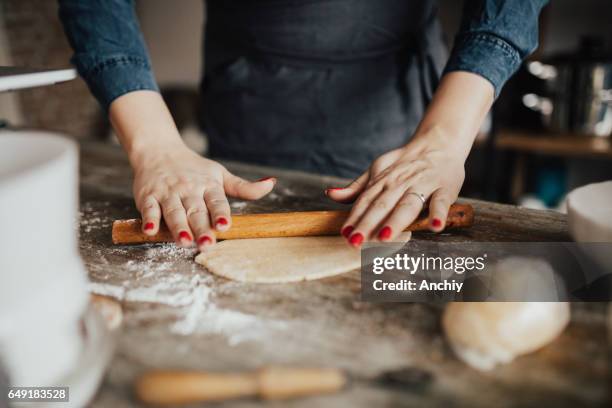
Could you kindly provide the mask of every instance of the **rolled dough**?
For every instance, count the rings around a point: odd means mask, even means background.
[[[343,237],[335,236],[331,237],[302,237],[268,238],[227,240],[216,244],[213,248],[201,253],[194,260],[212,273],[233,280],[245,282],[268,283],[280,283],[319,279],[344,273],[359,268],[361,259],[360,251],[349,246]],[[395,242],[407,242],[411,236],[411,232],[405,232]],[[395,252],[390,245],[390,253]]]

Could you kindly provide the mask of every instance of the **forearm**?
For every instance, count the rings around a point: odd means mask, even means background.
[[[540,11],[549,0],[465,0],[462,21],[451,52],[445,71],[446,73],[459,71],[477,74],[491,82],[495,89],[495,96],[497,97],[506,81],[518,70],[523,60],[538,47],[538,20]]]
[[[414,141],[425,146],[432,143],[434,137],[466,158],[469,153],[478,131],[487,113],[490,109],[494,101],[494,88],[489,81],[478,75],[467,72],[456,71],[444,75],[438,88],[415,134]]]
[[[139,90],[158,90],[145,44],[134,8],[134,0],[59,0],[59,16],[68,39],[74,51],[71,61],[105,111],[109,110],[109,105],[117,98],[126,93]]]
[[[142,163],[145,158],[168,151],[173,147],[183,147],[184,145],[170,113],[160,94],[153,91],[135,91],[123,95],[113,101],[109,109],[109,118],[121,144],[127,153],[131,164],[134,167]]]

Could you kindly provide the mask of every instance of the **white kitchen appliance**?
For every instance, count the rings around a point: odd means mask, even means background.
[[[113,337],[98,312],[90,306],[86,272],[78,251],[78,148],[76,143],[63,136],[47,132],[0,130],[0,368],[8,377],[9,385],[17,387],[69,387],[69,403],[26,403],[30,406],[69,407],[84,407],[95,393],[112,353]],[[50,71],[12,70],[10,76],[6,69],[0,69],[0,90],[14,89],[49,84],[74,78],[74,70]]]
[[[47,85],[68,81],[76,78],[76,70],[71,68],[61,69],[36,69],[21,67],[14,67],[0,66],[0,92],[4,91],[8,91]]]

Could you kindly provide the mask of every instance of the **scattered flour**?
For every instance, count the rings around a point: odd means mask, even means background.
[[[177,318],[168,325],[169,331],[178,335],[207,334],[224,336],[231,346],[247,341],[264,340],[279,330],[286,328],[286,321],[274,320],[222,307],[215,302],[214,279],[192,260],[197,250],[176,247],[172,244],[147,245],[138,249],[114,246],[101,248],[95,240],[81,239],[80,243],[85,262],[92,280],[89,284],[90,292],[115,298],[121,301],[130,302],[155,303],[170,307],[171,313]],[[108,215],[109,202],[98,202],[94,204],[85,203],[80,212],[80,231],[86,235],[110,228],[113,219]],[[129,310],[126,319],[147,318],[153,313],[158,314],[159,308],[152,309],[136,307]],[[249,203],[242,201],[231,202],[233,210],[245,209]],[[123,260],[118,268],[117,259]]]
[[[89,288],[90,292],[115,298],[121,301],[157,303],[176,307],[180,307],[190,305],[193,300],[189,286],[182,275],[178,274],[174,274],[165,277],[161,280],[150,285],[139,285],[137,281],[125,281],[121,284],[117,285],[108,283],[96,282],[89,282]]]
[[[83,227],[83,231],[87,233],[91,232],[91,231],[107,227],[111,222],[110,218],[106,214],[105,209],[99,209],[98,207],[106,208],[111,204],[107,201],[98,203],[96,208],[90,203],[85,203],[79,213],[79,219],[76,220],[77,227]]]
[[[107,296],[115,298],[119,300],[123,300],[125,296],[125,288],[122,286],[116,286],[98,282],[89,282],[88,286],[89,292],[96,294]]]
[[[279,190],[280,196],[287,197],[293,197],[298,195],[296,192],[287,187],[281,187]]]
[[[178,248],[172,245],[150,247],[145,253],[144,260],[137,261],[131,260],[124,264],[124,270],[128,272],[126,280],[118,284],[98,282],[90,282],[89,290],[94,293],[113,297],[121,301],[134,302],[147,302],[167,305],[177,309],[177,320],[168,327],[171,332],[180,335],[205,334],[215,334],[225,336],[231,346],[247,341],[262,340],[270,336],[272,332],[286,328],[285,321],[267,319],[258,316],[220,307],[214,300],[215,295],[212,285],[213,279],[203,271],[194,263],[193,273],[177,273],[172,271],[173,260],[186,258],[191,259],[194,254],[193,250]]]
[[[220,334],[226,336],[230,345],[235,345],[246,341],[264,339],[272,331],[286,329],[285,322],[267,319],[233,310],[221,308],[211,301],[212,289],[199,280],[199,276],[195,276],[192,282],[194,284],[192,301],[183,318],[171,326],[171,331],[177,334],[187,335],[195,333],[210,334]]]
[[[248,203],[244,201],[235,201],[230,203],[230,207],[235,210],[240,210],[245,209],[248,205]]]
[[[274,201],[279,199],[280,197],[277,193],[273,192],[270,192],[266,197],[270,200]]]

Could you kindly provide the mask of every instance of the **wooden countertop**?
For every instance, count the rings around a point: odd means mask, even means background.
[[[116,147],[94,144],[82,146],[81,159],[81,198],[80,249],[92,283],[91,290],[123,299],[124,326],[118,336],[117,352],[104,382],[91,407],[135,407],[130,387],[136,375],[149,368],[173,368],[227,371],[252,369],[268,364],[285,364],[340,367],[359,380],[341,394],[292,401],[281,404],[288,407],[373,406],[559,406],[596,406],[610,402],[608,349],[606,337],[605,303],[573,304],[572,323],[560,338],[542,350],[489,373],[480,373],[458,361],[445,343],[439,326],[441,307],[422,304],[374,304],[359,302],[359,272],[354,272],[328,279],[297,284],[261,285],[231,282],[211,275],[193,262],[194,251],[175,249],[172,244],[116,247],[109,241],[112,219],[138,216],[132,204],[130,170],[122,152]],[[413,238],[460,241],[569,241],[565,217],[559,213],[531,210],[480,201],[470,201],[476,209],[475,225],[471,229],[438,235],[422,234]],[[280,179],[273,194],[260,201],[248,203],[233,202],[234,212],[253,212],[339,208],[323,195],[322,188],[344,182],[338,179],[229,163],[230,169],[247,178],[254,179],[273,174]],[[427,370],[435,378],[427,390],[383,388],[368,380],[384,371],[407,366]],[[233,407],[269,406],[253,399],[221,404]],[[161,298],[156,302],[149,296],[154,290]]]

